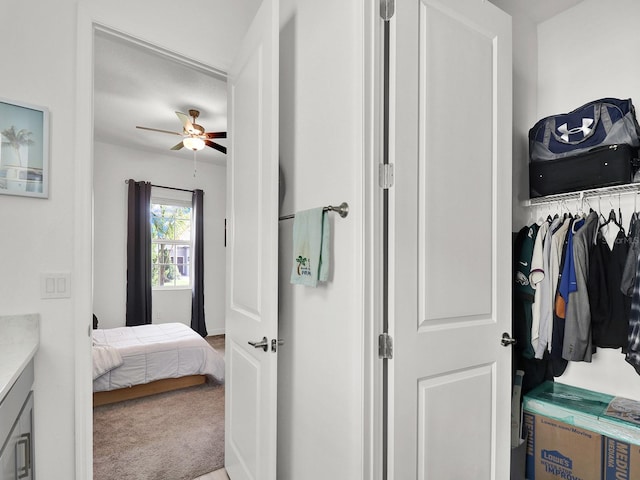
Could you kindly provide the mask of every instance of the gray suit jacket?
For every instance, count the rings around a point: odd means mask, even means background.
[[[573,235],[573,252],[577,286],[577,290],[570,293],[566,313],[562,358],[571,361],[582,361],[591,362],[592,356],[591,316],[587,285],[589,261],[589,252],[595,240],[599,225],[598,214],[591,212],[586,218],[584,225]]]

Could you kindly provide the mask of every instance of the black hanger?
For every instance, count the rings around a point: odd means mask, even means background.
[[[601,229],[605,226],[612,222],[620,229],[624,232],[624,228],[618,220],[616,216],[615,210],[612,208],[606,221],[600,225],[599,229]],[[602,216],[601,214],[602,218],[605,218]],[[620,214],[621,216],[621,211]]]
[[[622,212],[620,207],[619,206],[618,215],[618,225],[622,226],[623,222]]]
[[[633,212],[630,219],[628,231],[628,236],[630,240],[635,236],[636,228],[637,228],[638,214],[637,212]]]

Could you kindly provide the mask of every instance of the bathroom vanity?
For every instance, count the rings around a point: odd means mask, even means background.
[[[31,480],[35,479],[34,468],[34,423],[33,408],[34,358],[39,345],[39,314],[0,316],[0,480],[11,480],[20,479]]]

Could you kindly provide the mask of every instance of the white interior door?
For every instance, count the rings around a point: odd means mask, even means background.
[[[390,322],[394,346],[393,359],[389,361],[389,479],[468,480],[509,479],[509,454],[511,350],[500,345],[502,332],[510,332],[511,210],[511,18],[485,0],[397,0],[392,24],[392,158],[396,182],[391,191],[391,270],[392,302]]]
[[[276,480],[277,353],[271,349],[271,340],[277,340],[278,258],[278,57],[279,13],[277,0],[264,0],[239,50],[228,77],[229,127],[230,144],[227,169],[227,277],[226,310],[225,465],[228,475],[234,480]],[[256,348],[247,342],[257,343]]]

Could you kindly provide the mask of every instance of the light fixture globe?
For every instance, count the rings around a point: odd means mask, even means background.
[[[195,151],[201,150],[204,148],[205,144],[204,140],[200,138],[196,137],[187,137],[183,139],[183,143],[184,147],[188,148]]]

